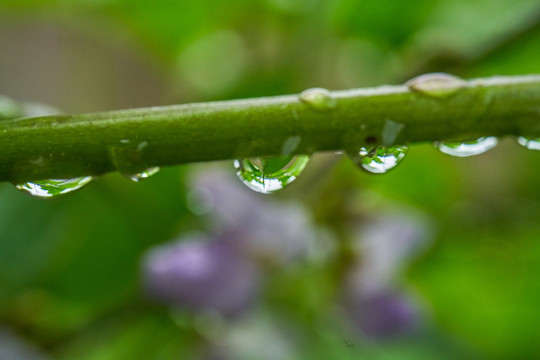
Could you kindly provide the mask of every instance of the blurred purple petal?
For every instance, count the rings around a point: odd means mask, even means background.
[[[315,230],[305,210],[298,204],[279,202],[246,189],[233,174],[218,170],[207,170],[193,176],[194,195],[190,207],[194,213],[207,215],[218,229],[233,229],[242,234],[246,241],[244,245],[248,252],[256,257],[273,260],[279,262],[287,262],[306,255],[315,238]]]
[[[415,306],[409,301],[402,296],[394,293],[387,292],[365,298],[352,305],[349,309],[353,324],[367,336],[371,338],[380,340],[398,336],[402,336],[413,332],[417,327],[419,321],[418,312]]]
[[[232,316],[240,314],[249,308],[255,301],[259,290],[260,278],[258,270],[253,263],[242,254],[238,244],[238,240],[233,233],[227,233],[212,241],[207,238],[188,238],[176,243],[164,245],[153,249],[148,253],[143,261],[143,280],[145,289],[150,297],[160,302],[172,305],[184,306],[194,310],[214,310],[224,315]]]
[[[244,186],[240,184],[237,178],[232,176],[234,174],[217,169],[204,169],[206,170],[195,173],[191,179],[191,183],[197,197],[206,202],[211,204],[211,213],[213,224],[225,227],[237,227],[241,223],[248,223],[264,215],[264,213],[261,207],[262,201],[259,194],[246,190]]]
[[[371,338],[380,339],[406,334],[414,329],[418,323],[421,315],[414,304],[401,295],[392,290],[399,281],[399,277],[406,271],[407,264],[423,250],[427,247],[430,231],[430,226],[424,218],[413,213],[399,214],[393,213],[379,215],[366,222],[360,223],[356,233],[358,248],[356,263],[351,267],[345,280],[345,301],[347,310],[355,327]]]
[[[430,232],[430,227],[426,220],[419,216],[396,214],[388,215],[382,214],[370,222],[361,224],[356,234],[358,240],[360,261],[356,269],[352,271],[348,280],[350,288],[354,288],[355,292],[362,294],[377,293],[389,287],[399,276],[409,262],[427,248]]]
[[[0,328],[0,359],[13,360],[41,360],[50,359],[45,354],[34,345],[19,337],[9,329],[5,328]]]

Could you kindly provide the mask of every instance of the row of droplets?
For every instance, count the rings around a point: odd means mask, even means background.
[[[285,155],[276,157],[260,157],[234,160],[234,165],[237,171],[237,175],[247,187],[255,191],[268,194],[281,189],[295,180],[302,172],[309,161],[309,155]],[[367,147],[362,147],[357,151],[347,154],[358,167],[371,173],[378,174],[386,173],[398,165],[405,157],[409,148],[404,145],[386,146],[382,145]],[[464,87],[466,83],[455,76],[439,73],[420,76],[411,80],[406,84],[411,91],[415,91],[427,96],[438,98],[451,96]],[[18,189],[24,191],[33,196],[41,198],[50,198],[60,196],[79,189],[92,182],[96,177],[89,176],[66,179],[52,179],[15,184]],[[477,155],[489,150],[497,145],[498,139],[494,137],[484,137],[471,141],[447,142],[434,142],[435,147],[444,153],[455,156],[462,157]],[[314,111],[321,112],[328,112],[336,108],[337,101],[328,90],[320,88],[313,88],[302,92],[299,96],[300,100]],[[393,143],[403,125],[387,120],[382,135],[384,143]],[[121,174],[131,180],[137,182],[150,177],[159,171],[159,167],[152,167],[135,174]],[[517,137],[518,143],[530,149],[540,150],[540,138],[529,139],[522,137]],[[284,145],[285,153],[292,153],[300,141],[300,137],[296,136],[288,139]],[[129,140],[122,140],[126,144]]]
[[[281,189],[296,179],[302,172],[309,160],[309,156],[305,155],[291,156],[285,156],[266,158],[261,157],[235,160],[234,164],[237,171],[237,175],[247,187],[255,191],[267,194]],[[369,147],[361,147],[358,151],[348,153],[349,157],[358,167],[371,173],[378,174],[386,173],[398,165],[406,156],[409,147],[402,145],[396,145],[390,146],[378,145]],[[410,90],[432,98],[445,98],[453,95],[466,86],[466,82],[458,77],[443,73],[432,73],[413,78],[405,84]],[[484,137],[473,141],[459,142],[435,142],[435,147],[447,154],[462,157],[480,154],[496,146],[498,141],[496,137]],[[328,90],[321,88],[313,88],[302,92],[299,96],[300,101],[316,112],[329,112],[337,107],[337,101]],[[394,144],[399,132],[403,129],[404,125],[386,119],[381,137],[383,144]],[[519,139],[520,144],[529,143],[532,141]]]
[[[309,160],[309,155],[297,155],[266,158],[261,157],[235,160],[234,164],[237,171],[237,175],[247,187],[258,192],[268,194],[281,189],[296,179],[303,171]],[[386,173],[396,167],[406,156],[408,149],[406,145],[396,146],[380,146],[362,147],[356,152],[348,154],[349,158],[361,169],[370,173],[377,174]],[[481,154],[495,147],[498,143],[498,139],[494,137],[482,137],[472,141],[448,142],[435,142],[434,146],[443,153],[458,157],[467,157]],[[540,138],[530,139],[518,137],[517,142],[529,149],[540,150]],[[282,163],[281,167],[276,169],[273,165],[278,163]]]
[[[283,188],[295,180],[303,171],[311,158],[307,155],[290,155],[275,157],[259,157],[234,160],[234,164],[238,176],[246,186],[255,191],[267,194],[272,193]],[[386,173],[394,168],[404,159],[408,149],[406,145],[396,146],[380,146],[362,147],[356,152],[348,154],[349,158],[361,169],[374,174],[381,174]],[[67,179],[53,179],[16,184],[16,188],[36,197],[43,198],[51,198],[66,194],[79,189],[93,181],[96,177],[90,176]],[[473,141],[457,142],[435,142],[434,146],[442,152],[453,156],[462,157],[474,156],[485,152],[495,147],[498,143],[498,139],[494,137],[483,137]],[[149,178],[160,170],[159,167],[151,167],[145,171],[124,177],[136,182]],[[540,138],[530,139],[518,137],[517,142],[529,149],[540,150]]]

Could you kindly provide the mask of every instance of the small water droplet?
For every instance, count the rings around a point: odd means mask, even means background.
[[[129,175],[125,174],[121,174],[125,177],[133,181],[138,182],[140,181],[148,178],[159,172],[160,168],[160,167],[155,166],[157,167],[151,167],[141,172],[134,174]]]
[[[309,156],[305,155],[290,156],[249,158],[234,161],[234,165],[237,170],[237,175],[243,182],[246,186],[255,191],[266,194],[274,192],[281,189],[296,179],[301,173],[309,161]]]
[[[384,146],[380,145],[372,148],[361,147],[359,151],[349,155],[352,161],[359,167],[371,173],[378,174],[386,173],[398,165],[404,158],[409,147],[403,145],[399,146]]]
[[[35,197],[44,198],[48,198],[57,197],[79,189],[91,182],[93,179],[92,175],[85,177],[80,177],[69,179],[53,179],[37,181],[27,182],[15,185],[17,189],[24,191]]]
[[[312,88],[304,91],[300,93],[299,98],[302,102],[306,104],[314,110],[322,112],[333,110],[337,105],[336,99],[332,97],[331,93],[327,89],[321,88]]]
[[[455,76],[444,73],[429,73],[431,74],[426,74],[413,78],[406,83],[410,90],[418,92],[428,96],[442,98],[456,93],[466,85],[465,81]]]
[[[498,143],[498,139],[495,137],[482,137],[475,140],[467,141],[461,141],[443,142],[439,141],[434,143],[434,145],[437,149],[446,154],[459,157],[467,157],[481,154],[495,147]]]
[[[540,139],[539,137],[535,138],[517,137],[517,142],[528,149],[535,150],[540,150]]]
[[[127,144],[131,141],[128,139],[122,139],[121,138],[120,143],[125,144]]]

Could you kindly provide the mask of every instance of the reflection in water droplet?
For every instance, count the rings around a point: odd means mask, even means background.
[[[148,178],[157,173],[160,169],[160,168],[156,166],[157,167],[151,167],[139,173],[129,175],[127,174],[123,174],[122,172],[122,175],[131,180],[137,182]]]
[[[482,137],[475,140],[468,141],[446,142],[435,142],[434,145],[437,149],[446,154],[459,157],[467,157],[481,154],[495,147],[498,143],[498,139],[495,137]]]
[[[540,138],[533,138],[517,137],[517,142],[528,149],[535,150],[540,150]]]
[[[69,179],[53,179],[29,182],[15,185],[17,189],[24,191],[35,197],[46,198],[57,197],[79,189],[89,183],[94,179],[91,175],[86,177],[81,177]]]
[[[281,189],[296,179],[301,173],[309,161],[309,156],[305,155],[299,155],[295,156],[285,156],[264,158],[263,157],[243,159],[234,161],[234,165],[237,170],[237,175],[243,182],[246,186],[255,191],[266,194],[274,192]]]
[[[431,74],[426,74],[413,78],[406,83],[410,90],[418,92],[431,97],[445,97],[453,94],[465,87],[466,83],[464,80],[449,74],[443,73],[429,73]]]
[[[371,173],[380,174],[388,172],[399,164],[404,158],[409,147],[403,145],[401,146],[393,146],[389,147],[385,146],[376,146],[370,149],[363,147],[357,152],[353,154],[349,154],[349,156],[354,163],[359,167]]]
[[[304,91],[299,95],[299,99],[310,107],[314,110],[322,112],[333,110],[337,105],[336,99],[332,97],[331,93],[327,89],[321,88],[312,88]]]

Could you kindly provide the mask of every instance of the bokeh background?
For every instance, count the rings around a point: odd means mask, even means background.
[[[379,177],[361,172],[340,154],[316,154],[300,178],[284,190],[272,196],[253,193],[237,179],[231,162],[167,167],[145,182],[133,183],[117,174],[104,175],[85,189],[60,199],[42,201],[16,190],[11,184],[0,184],[0,359],[456,359],[534,359],[539,351],[540,295],[540,153],[522,148],[508,137],[495,149],[474,158],[458,159],[439,153],[429,144],[415,144],[399,168]],[[536,0],[204,0],[27,0],[0,0],[0,93],[30,105],[37,102],[71,113],[295,93],[314,86],[339,89],[401,83],[413,76],[432,71],[446,71],[466,78],[483,76],[540,73],[540,3]]]

